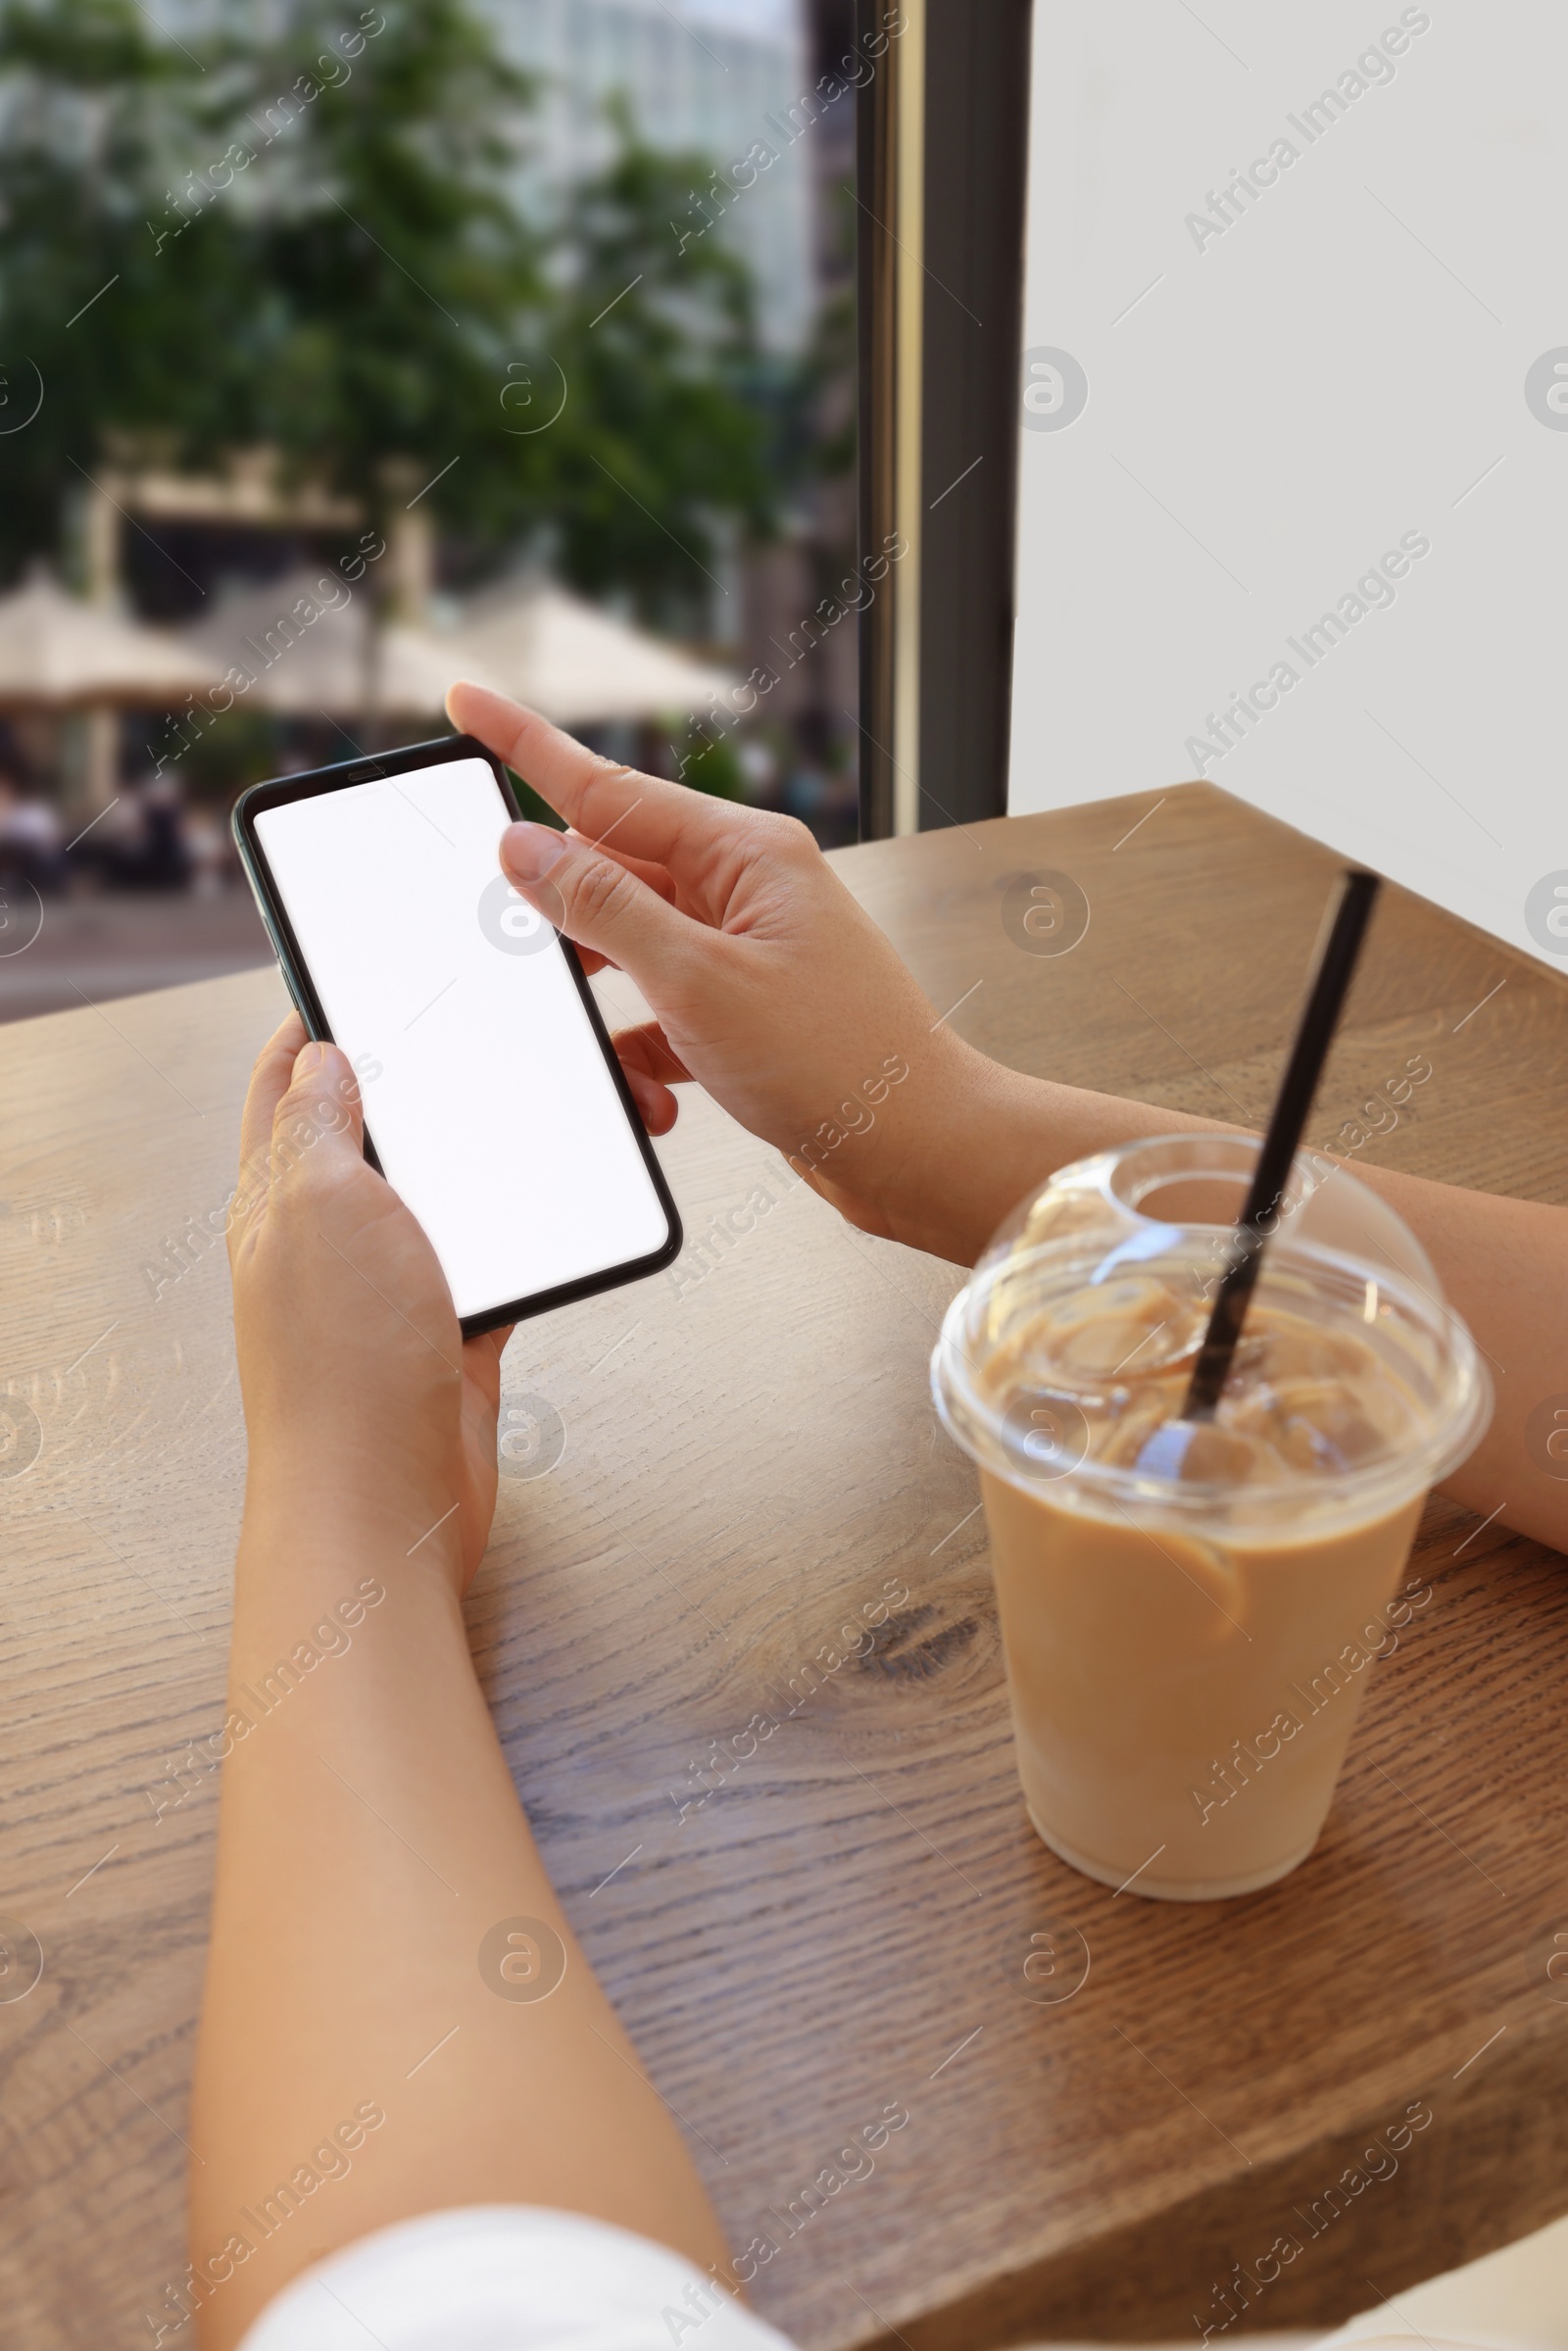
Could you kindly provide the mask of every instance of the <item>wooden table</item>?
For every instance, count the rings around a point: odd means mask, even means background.
[[[1274,1890],[1218,1908],[1118,1898],[1058,1863],[1029,1832],[1015,1784],[976,1482],[929,1412],[925,1360],[957,1270],[853,1234],[724,1115],[694,1100],[663,1152],[693,1239],[728,1218],[706,1262],[522,1328],[507,1357],[508,1396],[543,1396],[564,1418],[565,1454],[546,1477],[507,1480],[470,1613],[476,1649],[516,1780],[576,1927],[692,2143],[737,2247],[769,2236],[760,2306],[808,2345],[982,2346],[1029,2334],[1180,2335],[1225,2317],[1218,2291],[1287,2231],[1303,2244],[1247,2323],[1326,2322],[1543,2223],[1568,2206],[1568,2017],[1544,1973],[1552,1932],[1568,1929],[1568,1575],[1561,1557],[1436,1502],[1416,1561],[1435,1597],[1374,1677],[1333,1819],[1310,1863]],[[6,2337],[30,2351],[131,2347],[179,2266],[183,2131],[212,1861],[213,1780],[157,1819],[149,1792],[219,1717],[244,1447],[220,1250],[170,1247],[228,1195],[246,1067],[283,1001],[267,971],[18,1024],[0,1034],[6,1135],[0,1184],[1,1379],[36,1461],[0,1482],[5,1563],[5,1864],[0,1906],[42,1944],[43,1980],[1,2013]],[[1225,1118],[1264,1112],[1335,859],[1206,785],[843,853],[841,870],[969,1038],[1017,1065]],[[1314,1129],[1319,1135],[1418,1049],[1435,1075],[1382,1150],[1387,1163],[1540,1200],[1568,1200],[1568,997],[1561,979],[1402,893],[1389,892]],[[1089,933],[1059,958],[1020,952],[1004,919],[1012,876],[1063,869],[1089,898]],[[1388,2177],[1326,2192],[1413,2100],[1433,2118]],[[907,2116],[867,2168],[835,2156],[890,2108]],[[890,1593],[873,1653],[829,1665]],[[1041,1936],[1054,1936],[1059,1975],[1032,1983]]]

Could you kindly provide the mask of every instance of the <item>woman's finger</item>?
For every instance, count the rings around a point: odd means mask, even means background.
[[[499,1363],[516,1326],[513,1324],[464,1341],[462,1351],[465,1362],[474,1367],[479,1377],[482,1391],[492,1396],[499,1384]]]
[[[633,1072],[663,1087],[692,1082],[690,1072],[670,1047],[659,1022],[650,1021],[615,1031],[611,1039],[618,1057],[629,1078]]]
[[[670,1131],[677,1119],[679,1106],[677,1100],[667,1087],[651,1078],[636,1067],[622,1063],[624,1074],[646,1130],[652,1136],[662,1136]]]
[[[576,836],[534,822],[517,822],[503,833],[500,848],[501,868],[517,892],[577,945],[597,953],[619,967],[654,1002],[662,986],[674,985],[723,949],[724,941],[714,931],[688,918],[612,857]]]
[[[637,857],[622,852],[617,841],[608,841],[602,845],[604,855],[613,859],[670,904],[678,904],[677,886],[664,864],[652,859]],[[570,838],[585,839],[575,828],[570,828]]]
[[[738,819],[730,804],[606,760],[531,710],[488,689],[461,681],[447,695],[448,713],[457,727],[475,736],[525,779],[585,841],[597,848],[613,837],[617,852],[664,862],[681,854],[712,846]]]

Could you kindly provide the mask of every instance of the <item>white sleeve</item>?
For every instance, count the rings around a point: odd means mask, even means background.
[[[301,2274],[264,2310],[245,2336],[239,2351],[364,2351],[371,2339],[390,2351],[667,2351],[692,2342],[702,2351],[794,2351],[785,2337],[747,2311],[732,2294],[667,2248],[588,2217],[540,2208],[500,2206],[447,2210],[394,2226],[364,2238]]]

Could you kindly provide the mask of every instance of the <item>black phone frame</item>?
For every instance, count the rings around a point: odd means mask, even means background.
[[[230,822],[239,856],[290,995],[311,1039],[335,1042],[254,823],[259,814],[293,802],[458,759],[483,759],[495,776],[505,805],[514,820],[522,815],[508,768],[486,746],[468,735],[455,735],[256,784],[239,794]],[[558,940],[665,1217],[669,1236],[657,1252],[459,1319],[466,1339],[567,1305],[663,1270],[677,1258],[685,1239],[679,1212],[617,1058],[582,964],[571,942],[558,930]],[[364,1150],[368,1163],[384,1175],[367,1121]]]

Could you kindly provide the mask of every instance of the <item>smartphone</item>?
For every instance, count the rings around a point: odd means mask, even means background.
[[[501,834],[520,813],[507,768],[475,739],[460,735],[256,785],[239,796],[232,821],[239,853],[291,995],[311,1037],[336,1042],[357,1070],[366,1114],[366,1153],[418,1219],[441,1261],[466,1338],[638,1279],[670,1264],[683,1244],[680,1221],[574,949],[505,879],[497,857]]]

